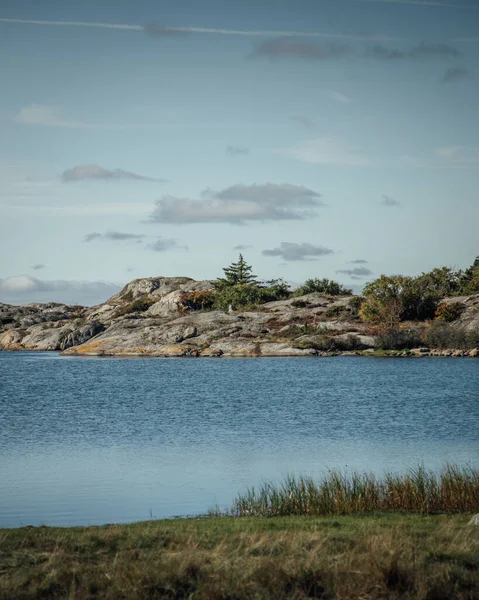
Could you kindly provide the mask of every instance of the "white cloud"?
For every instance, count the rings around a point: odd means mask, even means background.
[[[353,146],[351,146],[339,139],[331,138],[318,138],[299,142],[295,147],[289,148],[284,148],[277,151],[279,153],[304,162],[315,164],[352,166],[371,166],[371,161],[365,157],[361,149]]]
[[[479,165],[479,147],[470,147],[458,145],[454,146],[449,146],[438,148],[435,152],[444,166],[455,166],[462,167],[475,166]]]
[[[309,243],[301,243],[281,242],[279,247],[263,250],[262,254],[266,256],[278,256],[287,261],[296,261],[313,260],[323,256],[334,254],[333,250],[329,248],[321,246],[317,246]]]
[[[19,112],[14,118],[15,122],[27,125],[35,125],[55,127],[86,128],[91,128],[96,126],[90,124],[78,122],[62,118],[59,113],[61,112],[58,106],[38,105],[37,104],[26,106],[21,108]]]
[[[396,206],[400,206],[400,202],[399,202],[393,198],[387,195],[382,195],[381,201],[381,205],[391,207]]]
[[[340,92],[332,90],[330,90],[327,95],[329,98],[335,101],[340,103],[347,104],[352,102],[352,99],[344,94]]]
[[[150,222],[183,224],[192,223],[222,223],[243,224],[247,222],[262,221],[299,220],[309,216],[315,216],[317,207],[324,205],[319,193],[305,187],[288,184],[279,184],[267,183],[261,185],[257,184],[249,185],[235,185],[220,191],[206,190],[202,193],[203,200],[196,200],[165,196],[156,202],[156,206],[150,216]]]
[[[157,182],[164,182],[165,180],[148,177],[120,169],[115,169],[113,170],[90,164],[91,165],[79,165],[64,171],[62,175],[62,180],[66,183],[85,180],[131,180]]]
[[[95,282],[62,280],[44,281],[25,275],[19,275],[0,279],[0,301],[12,304],[23,304],[31,302],[61,302],[69,304],[94,305],[103,302],[113,295],[120,291],[122,286],[113,283],[97,281]]]

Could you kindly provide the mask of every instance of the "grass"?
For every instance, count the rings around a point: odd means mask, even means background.
[[[470,600],[479,598],[479,528],[467,525],[470,515],[434,516],[379,514],[374,516],[247,518],[217,517],[83,528],[31,528],[0,530],[0,599],[5,600],[25,600],[53,598],[84,599],[115,599],[270,600],[319,598],[323,599],[354,600],[379,599]]]
[[[237,517],[247,516],[278,517],[297,515],[342,515],[375,513],[379,511],[397,511],[423,514],[473,512],[479,510],[479,470],[472,467],[461,468],[454,465],[447,465],[439,474],[427,471],[424,467],[420,466],[403,475],[394,475],[387,473],[380,480],[371,474],[353,473],[347,476],[338,471],[332,471],[319,482],[304,477],[296,478],[292,476],[287,477],[282,484],[277,485],[266,483],[258,490],[252,488],[236,498],[228,514]]]
[[[64,599],[77,600],[103,599],[277,600],[314,598],[345,600],[411,599],[426,600],[471,600],[479,598],[479,527],[468,524],[472,513],[479,510],[479,473],[476,469],[447,466],[438,476],[420,467],[403,476],[386,475],[380,481],[370,475],[331,473],[318,483],[304,478],[288,478],[279,487],[266,484],[257,492],[253,489],[236,499],[229,515],[97,527],[55,528],[43,527],[0,530],[0,600]]]

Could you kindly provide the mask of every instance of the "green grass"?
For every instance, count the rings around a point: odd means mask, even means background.
[[[461,468],[454,465],[447,465],[439,474],[427,471],[424,467],[420,466],[403,475],[386,474],[380,479],[371,474],[354,473],[347,475],[337,471],[332,471],[317,482],[310,478],[289,476],[279,485],[265,483],[257,490],[253,488],[236,498],[231,509],[226,513],[236,517],[249,516],[273,517],[299,515],[342,515],[375,513],[379,511],[391,511],[412,512],[422,514],[472,512],[479,510],[479,470],[472,467]]]
[[[435,516],[380,514],[371,516],[248,518],[217,517],[83,528],[31,528],[0,530],[0,599],[5,600],[22,600],[54,598],[82,599],[148,599],[152,598],[206,600],[272,600],[313,598],[355,600],[377,599],[470,600],[479,598],[479,528],[467,525],[471,515]]]

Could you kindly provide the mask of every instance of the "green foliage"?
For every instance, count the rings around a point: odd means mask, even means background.
[[[247,307],[264,302],[263,297],[263,289],[255,285],[240,284],[230,286],[226,286],[217,290],[214,295],[214,308],[221,310],[228,310],[231,305],[235,310],[238,309]]]
[[[291,289],[289,284],[281,278],[265,281],[261,286],[264,291],[263,297],[265,298],[264,302],[273,301],[288,299],[291,295]]]
[[[411,330],[402,330],[385,331],[376,337],[376,343],[378,348],[388,350],[399,350],[415,348],[422,346],[423,343],[420,335],[417,331]]]
[[[357,317],[359,314],[362,305],[364,301],[364,297],[360,296],[353,296],[350,300],[348,305],[351,311],[352,316]]]
[[[130,313],[139,312],[143,312],[147,310],[152,304],[156,301],[145,295],[140,297],[132,302],[125,305],[117,310],[115,314],[116,317],[120,317]]]
[[[461,278],[461,289],[462,293],[467,294],[472,294],[479,293],[479,256],[477,256],[474,261],[472,265],[462,273]]]
[[[332,335],[323,334],[317,336],[310,340],[301,341],[293,343],[293,348],[304,349],[313,349],[325,352],[334,352],[353,351],[362,349],[363,345],[357,335],[351,334],[343,338],[335,339]]]
[[[295,296],[302,296],[311,293],[316,292],[331,296],[346,295],[352,295],[352,290],[346,288],[337,282],[326,278],[321,279],[315,278],[315,279],[307,279],[303,286],[296,289],[294,293]]]
[[[459,319],[466,307],[463,303],[459,302],[450,303],[442,302],[436,310],[435,315],[435,320],[447,322],[447,323],[455,321]]]
[[[479,347],[479,330],[467,330],[461,327],[441,321],[436,321],[431,324],[423,337],[425,345],[431,348],[442,349],[464,349],[468,350]]]
[[[256,285],[257,276],[252,273],[252,267],[248,265],[241,254],[239,254],[238,262],[234,263],[223,269],[225,276],[224,278],[219,278],[216,282],[216,288],[220,289],[237,285],[245,286],[248,285]]]
[[[183,292],[180,297],[180,303],[181,310],[201,310],[205,311],[213,309],[215,301],[215,293],[210,291],[194,291],[192,292]]]
[[[334,306],[327,309],[325,314],[327,318],[332,318],[340,316],[341,314],[345,312],[349,312],[347,307],[345,306]]]

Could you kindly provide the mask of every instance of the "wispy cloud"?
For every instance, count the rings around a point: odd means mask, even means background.
[[[327,93],[327,97],[335,101],[343,104],[347,104],[352,102],[352,99],[346,95],[340,92],[332,90],[331,90]]]
[[[376,45],[366,51],[366,57],[387,60],[414,59],[437,58],[457,58],[461,55],[458,49],[449,44],[441,43],[427,43],[423,41],[418,45],[408,49],[389,48],[379,44]]]
[[[141,244],[147,239],[152,237],[141,234],[135,234],[124,232],[110,231],[105,233],[91,232],[93,233],[86,234],[83,241],[87,243],[96,241],[119,242]],[[164,252],[173,249],[187,249],[187,246],[183,246],[179,245],[178,240],[170,238],[156,237],[153,241],[144,244],[143,248],[157,252]]]
[[[469,167],[474,167],[479,165],[479,147],[470,147],[458,145],[454,146],[448,146],[439,148],[435,151],[440,162],[444,166]]]
[[[349,264],[368,264],[368,261],[363,259],[358,259],[350,261],[349,260]]]
[[[390,196],[386,195],[382,195],[381,201],[381,205],[389,207],[400,206],[400,202]]]
[[[290,118],[304,127],[309,131],[313,131],[313,132],[317,131],[318,126],[317,122],[307,117],[301,116],[291,116]]]
[[[68,183],[86,180],[130,180],[154,182],[165,182],[165,180],[148,177],[120,169],[116,169],[112,170],[101,167],[97,165],[79,165],[64,171],[62,175],[62,180],[64,183]]]
[[[239,245],[235,246],[234,245],[233,250],[239,251],[242,251],[253,247],[251,245],[247,245],[241,244]]]
[[[83,241],[87,243],[89,242],[101,240],[106,241],[128,241],[139,242],[145,238],[146,236],[142,234],[134,234],[123,232],[114,231],[110,231],[102,234],[97,232],[86,234]]]
[[[182,224],[203,223],[221,223],[242,224],[255,221],[264,222],[287,220],[298,220],[317,215],[316,209],[324,204],[319,193],[305,187],[289,184],[279,184],[268,183],[264,184],[243,185],[239,184],[220,191],[206,190],[201,194],[203,199],[197,200],[165,196],[157,201],[154,209],[149,218],[149,222]]]
[[[231,156],[235,156],[248,155],[250,151],[249,148],[241,146],[233,146],[231,145],[226,148],[226,153]]]
[[[461,68],[450,68],[446,70],[446,71],[441,81],[444,83],[452,83],[467,79],[470,77],[469,71],[465,69]]]
[[[275,38],[265,41],[254,50],[251,56],[259,58],[264,57],[272,59],[291,58],[314,60],[323,60],[340,59],[352,53],[352,49],[348,45],[332,42],[324,43],[312,42],[296,39],[292,35],[279,38]]]
[[[0,280],[0,300],[12,304],[23,304],[29,302],[49,302],[53,301],[71,304],[92,305],[102,302],[120,291],[122,286],[113,283],[98,281],[53,280],[49,281],[42,280],[26,275],[17,275]]]
[[[175,123],[170,121],[162,123],[90,123],[70,118],[63,116],[61,107],[50,105],[31,104],[20,108],[17,114],[13,116],[13,121],[22,125],[67,128],[94,130],[122,130],[164,128],[180,128],[184,127],[184,123]]]
[[[212,34],[253,37],[276,36],[280,37],[287,36],[314,38],[337,38],[358,39],[389,40],[393,38],[382,34],[367,36],[345,33],[308,32],[289,30],[262,30],[214,28],[200,27],[174,27],[166,26],[154,28],[156,26],[129,24],[118,24],[95,22],[71,21],[33,20],[22,19],[0,18],[0,22],[30,25],[50,26],[80,27],[106,29],[124,31],[136,31],[149,33],[156,32],[166,35],[174,35],[175,33],[194,34]]]
[[[328,165],[361,166],[371,166],[371,161],[366,157],[361,149],[350,145],[342,140],[334,138],[317,138],[319,139],[306,140],[298,143],[295,147],[279,149],[278,153],[307,163]]]
[[[152,250],[156,252],[164,252],[173,249],[180,249],[188,250],[188,246],[180,246],[176,239],[159,238],[152,243],[147,245],[146,248]]]
[[[314,260],[324,256],[335,254],[332,249],[322,246],[318,246],[308,243],[301,243],[281,242],[279,246],[275,248],[262,250],[262,254],[265,256],[281,257],[284,261],[295,261]]]
[[[369,276],[373,274],[371,270],[365,267],[359,267],[351,269],[345,269],[337,270],[335,273],[348,275],[352,279],[361,279],[365,277]]]

